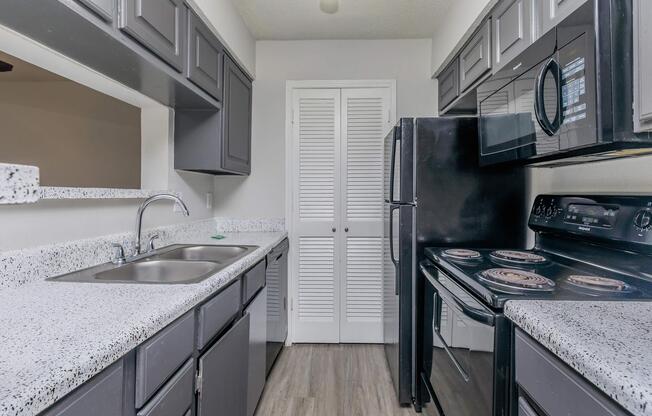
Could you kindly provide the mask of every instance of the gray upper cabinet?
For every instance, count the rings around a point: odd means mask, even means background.
[[[652,28],[649,22],[652,21],[652,2],[648,0],[635,0],[633,5],[634,7],[634,61],[634,123],[635,131],[639,132],[652,130],[652,76],[652,48],[649,47],[652,42]]]
[[[247,399],[250,315],[244,315],[239,321],[203,355],[199,359],[199,369],[200,375],[198,383],[197,416],[246,416]]]
[[[533,0],[502,0],[493,13],[493,35],[495,47],[493,55],[494,57],[494,72],[496,72],[511,60],[515,58],[532,43],[535,37],[535,27],[533,15]]]
[[[472,38],[460,53],[459,63],[460,73],[460,90],[464,91],[488,71],[491,70],[492,65],[491,56],[491,19],[489,19]]]
[[[184,56],[183,52],[185,19],[183,17],[183,0],[120,0],[120,11],[119,28],[126,33],[134,38],[170,65],[180,72],[183,70]]]
[[[440,111],[453,101],[459,96],[459,57],[453,60],[438,76],[438,105]]]
[[[224,96],[223,119],[223,139],[222,164],[225,169],[232,172],[244,174],[249,174],[251,170],[251,128],[252,106],[252,83],[245,73],[227,56],[225,56],[224,71]]]
[[[116,9],[116,0],[75,0],[79,3],[91,10],[101,18],[107,22],[112,22],[114,18]]]
[[[561,21],[587,1],[588,0],[540,0],[541,4],[541,34],[544,34],[553,28]]]
[[[125,398],[124,379],[124,361],[121,359],[80,387],[65,398],[46,411],[42,416],[120,416],[125,414],[124,409]]]
[[[187,72],[187,77],[193,82],[217,99],[222,101],[223,87],[223,74],[224,54],[223,47],[214,34],[192,10],[188,9],[188,44],[187,51],[188,55]]]

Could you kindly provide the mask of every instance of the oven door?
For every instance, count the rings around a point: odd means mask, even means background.
[[[424,405],[425,413],[436,415],[435,407],[440,407],[445,416],[494,416],[494,378],[495,314],[476,300],[449,277],[434,267],[431,262],[423,261],[421,265],[421,272],[426,277],[424,307],[426,332],[424,336],[424,364],[421,377],[432,397]]]

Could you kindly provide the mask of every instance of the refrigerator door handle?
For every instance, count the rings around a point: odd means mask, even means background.
[[[395,173],[396,153],[397,147],[397,143],[400,139],[400,131],[398,127],[395,130],[393,139],[392,143],[391,158],[390,164],[389,191],[389,202],[393,204],[396,203],[400,203],[400,201],[395,200],[394,195]]]
[[[397,205],[393,205],[395,206],[390,206],[389,215],[389,241],[390,257],[393,264],[395,268],[395,294],[399,296],[399,271],[398,269],[399,265],[399,261],[395,258],[394,251],[394,237],[393,224],[393,212],[401,207]]]

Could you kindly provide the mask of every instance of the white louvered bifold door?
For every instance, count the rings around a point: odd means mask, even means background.
[[[293,93],[293,156],[294,175],[293,198],[293,244],[295,280],[293,307],[293,342],[339,343],[340,307],[339,277],[340,271],[338,233],[340,198],[340,144],[341,140],[340,105],[340,89],[296,89]]]
[[[342,224],[345,233],[338,233],[342,243],[342,271],[340,285],[341,296],[340,317],[340,343],[383,343],[382,283],[383,275],[383,187],[384,139],[391,127],[390,102],[390,90],[386,88],[366,88],[361,89],[343,89],[341,93],[342,105],[342,208]]]

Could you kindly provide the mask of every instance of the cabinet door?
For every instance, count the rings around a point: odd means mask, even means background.
[[[115,16],[115,12],[116,0],[76,0],[81,4],[91,10],[104,20],[108,22],[112,22]]]
[[[222,46],[216,37],[211,31],[192,10],[188,9],[188,52],[187,77],[193,82],[217,99],[222,101],[223,85],[223,62],[224,54]]]
[[[183,6],[183,0],[120,0],[120,17],[119,28],[137,40],[155,54],[179,71],[183,70],[183,35],[184,31]]]
[[[85,416],[89,415],[98,416],[118,416],[123,415],[124,393],[124,364],[122,359],[90,380],[44,413],[44,416]]]
[[[493,15],[494,63],[494,73],[510,61],[518,56],[525,48],[531,44],[534,38],[533,29],[535,25],[533,23],[532,0],[504,0],[498,6]]]
[[[224,169],[238,173],[249,174],[251,170],[251,127],[252,105],[252,83],[244,73],[229,57],[225,55],[224,70],[224,103],[222,164]]]
[[[247,309],[250,319],[249,344],[249,352],[247,402],[247,416],[253,416],[265,385],[266,375],[266,351],[267,329],[267,288],[263,288],[254,299]]]
[[[448,65],[448,67],[441,72],[438,77],[438,87],[439,109],[440,111],[458,97],[459,93],[459,58],[455,58],[455,60]]]
[[[652,42],[652,28],[649,23],[652,19],[652,3],[648,0],[635,0],[634,5],[634,90],[635,97],[634,114],[634,125],[636,131],[647,131],[652,130],[652,77],[649,76],[652,72],[652,48],[649,47]]]
[[[199,367],[201,376],[199,384],[197,414],[199,416],[246,416],[247,400],[247,391],[250,319],[249,315],[245,315],[219,340],[203,355],[199,359]]]
[[[552,29],[557,24],[586,2],[588,0],[542,0],[541,3],[542,8],[541,11],[541,35]]]
[[[492,67],[491,54],[491,19],[489,19],[472,38],[460,53],[460,90],[463,91],[469,87]]]

